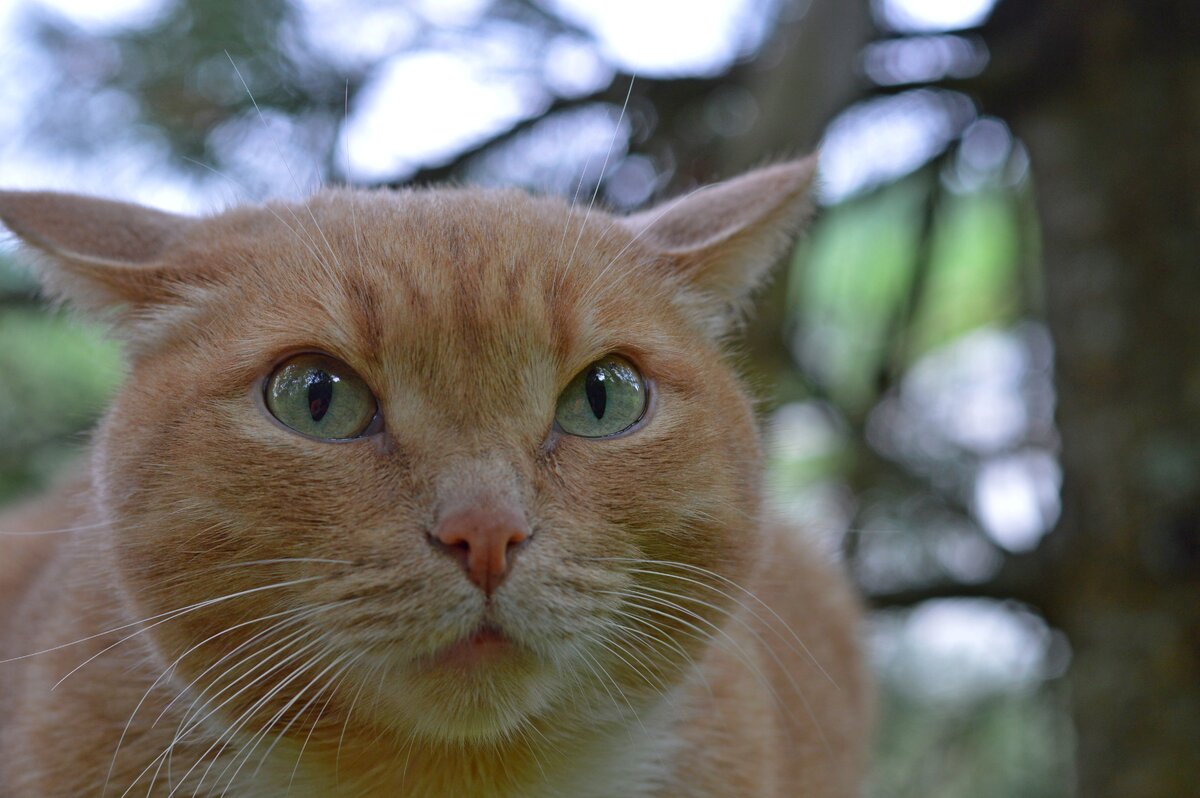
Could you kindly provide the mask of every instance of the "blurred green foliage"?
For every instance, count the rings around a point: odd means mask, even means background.
[[[776,446],[771,456],[767,493],[821,534],[843,514],[854,533],[906,554],[915,572],[937,572],[946,546],[965,537],[989,552],[997,551],[962,505],[931,498],[925,486],[894,463],[882,468],[863,443],[868,416],[919,360],[981,328],[1006,330],[1032,317],[1037,296],[1024,243],[1032,233],[1023,212],[1030,187],[992,182],[968,191],[946,189],[937,170],[927,169],[871,193],[825,209],[791,264],[787,289],[792,345],[817,402],[806,403],[808,423],[793,445]],[[874,774],[867,794],[873,798],[1059,798],[1072,794],[1074,741],[1068,710],[1068,682],[1060,679],[949,697],[924,696],[905,685],[910,676],[878,662],[881,680],[881,726]],[[968,457],[942,471],[968,467]]]
[[[986,189],[968,194],[951,194],[941,208],[934,228],[930,272],[925,288],[928,299],[914,319],[910,360],[979,327],[1011,324],[1030,310],[1021,306],[1019,244],[1020,232],[1012,193],[996,189]]]
[[[86,431],[93,425],[120,381],[121,361],[118,345],[104,338],[101,327],[85,323],[66,311],[46,311],[27,304],[30,285],[28,276],[14,267],[11,261],[0,257],[0,328],[0,503],[44,486],[86,443]]]
[[[958,702],[921,701],[896,689],[894,684],[886,685],[881,706],[883,722],[869,797],[876,798],[1059,798],[1068,792],[1073,736],[1062,682],[1033,689],[998,693]]]
[[[1028,308],[1021,307],[1020,223],[1013,191],[990,186],[968,193],[952,193],[936,187],[941,177],[926,170],[864,196],[833,207],[824,214],[794,262],[788,291],[791,313],[799,327],[798,357],[824,396],[853,416],[866,412],[878,400],[887,372],[900,372],[927,352],[981,326],[1013,324]],[[929,213],[928,230],[922,228]]]

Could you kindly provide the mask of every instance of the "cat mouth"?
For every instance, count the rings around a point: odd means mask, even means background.
[[[432,662],[435,667],[476,668],[504,657],[515,649],[515,645],[498,626],[484,622],[471,633],[435,653]]]

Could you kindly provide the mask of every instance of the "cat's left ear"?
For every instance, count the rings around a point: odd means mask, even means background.
[[[0,191],[0,222],[32,249],[42,254],[37,275],[49,293],[86,310],[140,309],[169,299],[169,275],[160,263],[165,252],[192,229],[197,220],[136,205],[65,193]]]
[[[809,193],[818,162],[815,155],[804,159],[765,167],[727,181],[703,187],[684,196],[623,219],[621,223],[641,241],[661,256],[668,268],[685,282],[681,302],[700,318],[701,323],[717,337],[725,333],[739,321],[754,290],[764,282],[771,268],[789,248],[807,223],[813,208]]]

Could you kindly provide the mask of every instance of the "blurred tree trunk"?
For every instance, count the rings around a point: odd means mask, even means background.
[[[1062,523],[1047,543],[1046,614],[1069,635],[1074,654],[1070,675],[1078,744],[1079,794],[1091,798],[1175,798],[1196,794],[1200,767],[1200,10],[1194,0],[1066,0],[1056,3],[1002,0],[985,32],[995,59],[980,93],[984,110],[1009,119],[1030,150],[1043,238],[1046,313],[1054,337],[1064,480]]]
[[[713,174],[691,176],[697,183],[707,182],[715,176],[728,177],[751,168],[789,157],[801,157],[816,150],[822,132],[834,116],[862,94],[865,82],[859,67],[859,54],[874,32],[868,3],[839,0],[813,0],[809,3],[791,3],[792,7],[803,9],[803,15],[782,19],[759,59],[743,67],[734,77],[753,101],[754,122],[744,134],[730,137],[720,148],[708,148],[722,159]],[[787,342],[787,278],[782,268],[758,302],[752,324],[745,330],[746,360],[743,369],[751,383],[761,388],[773,387],[774,394],[759,390],[768,408],[790,393],[786,381],[797,373]]]

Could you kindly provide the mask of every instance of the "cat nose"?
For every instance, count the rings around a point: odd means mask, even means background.
[[[455,512],[439,520],[431,536],[435,545],[457,559],[470,580],[490,597],[507,576],[511,551],[530,537],[531,533],[527,523],[521,515],[509,509],[499,509],[492,507],[474,507]]]

